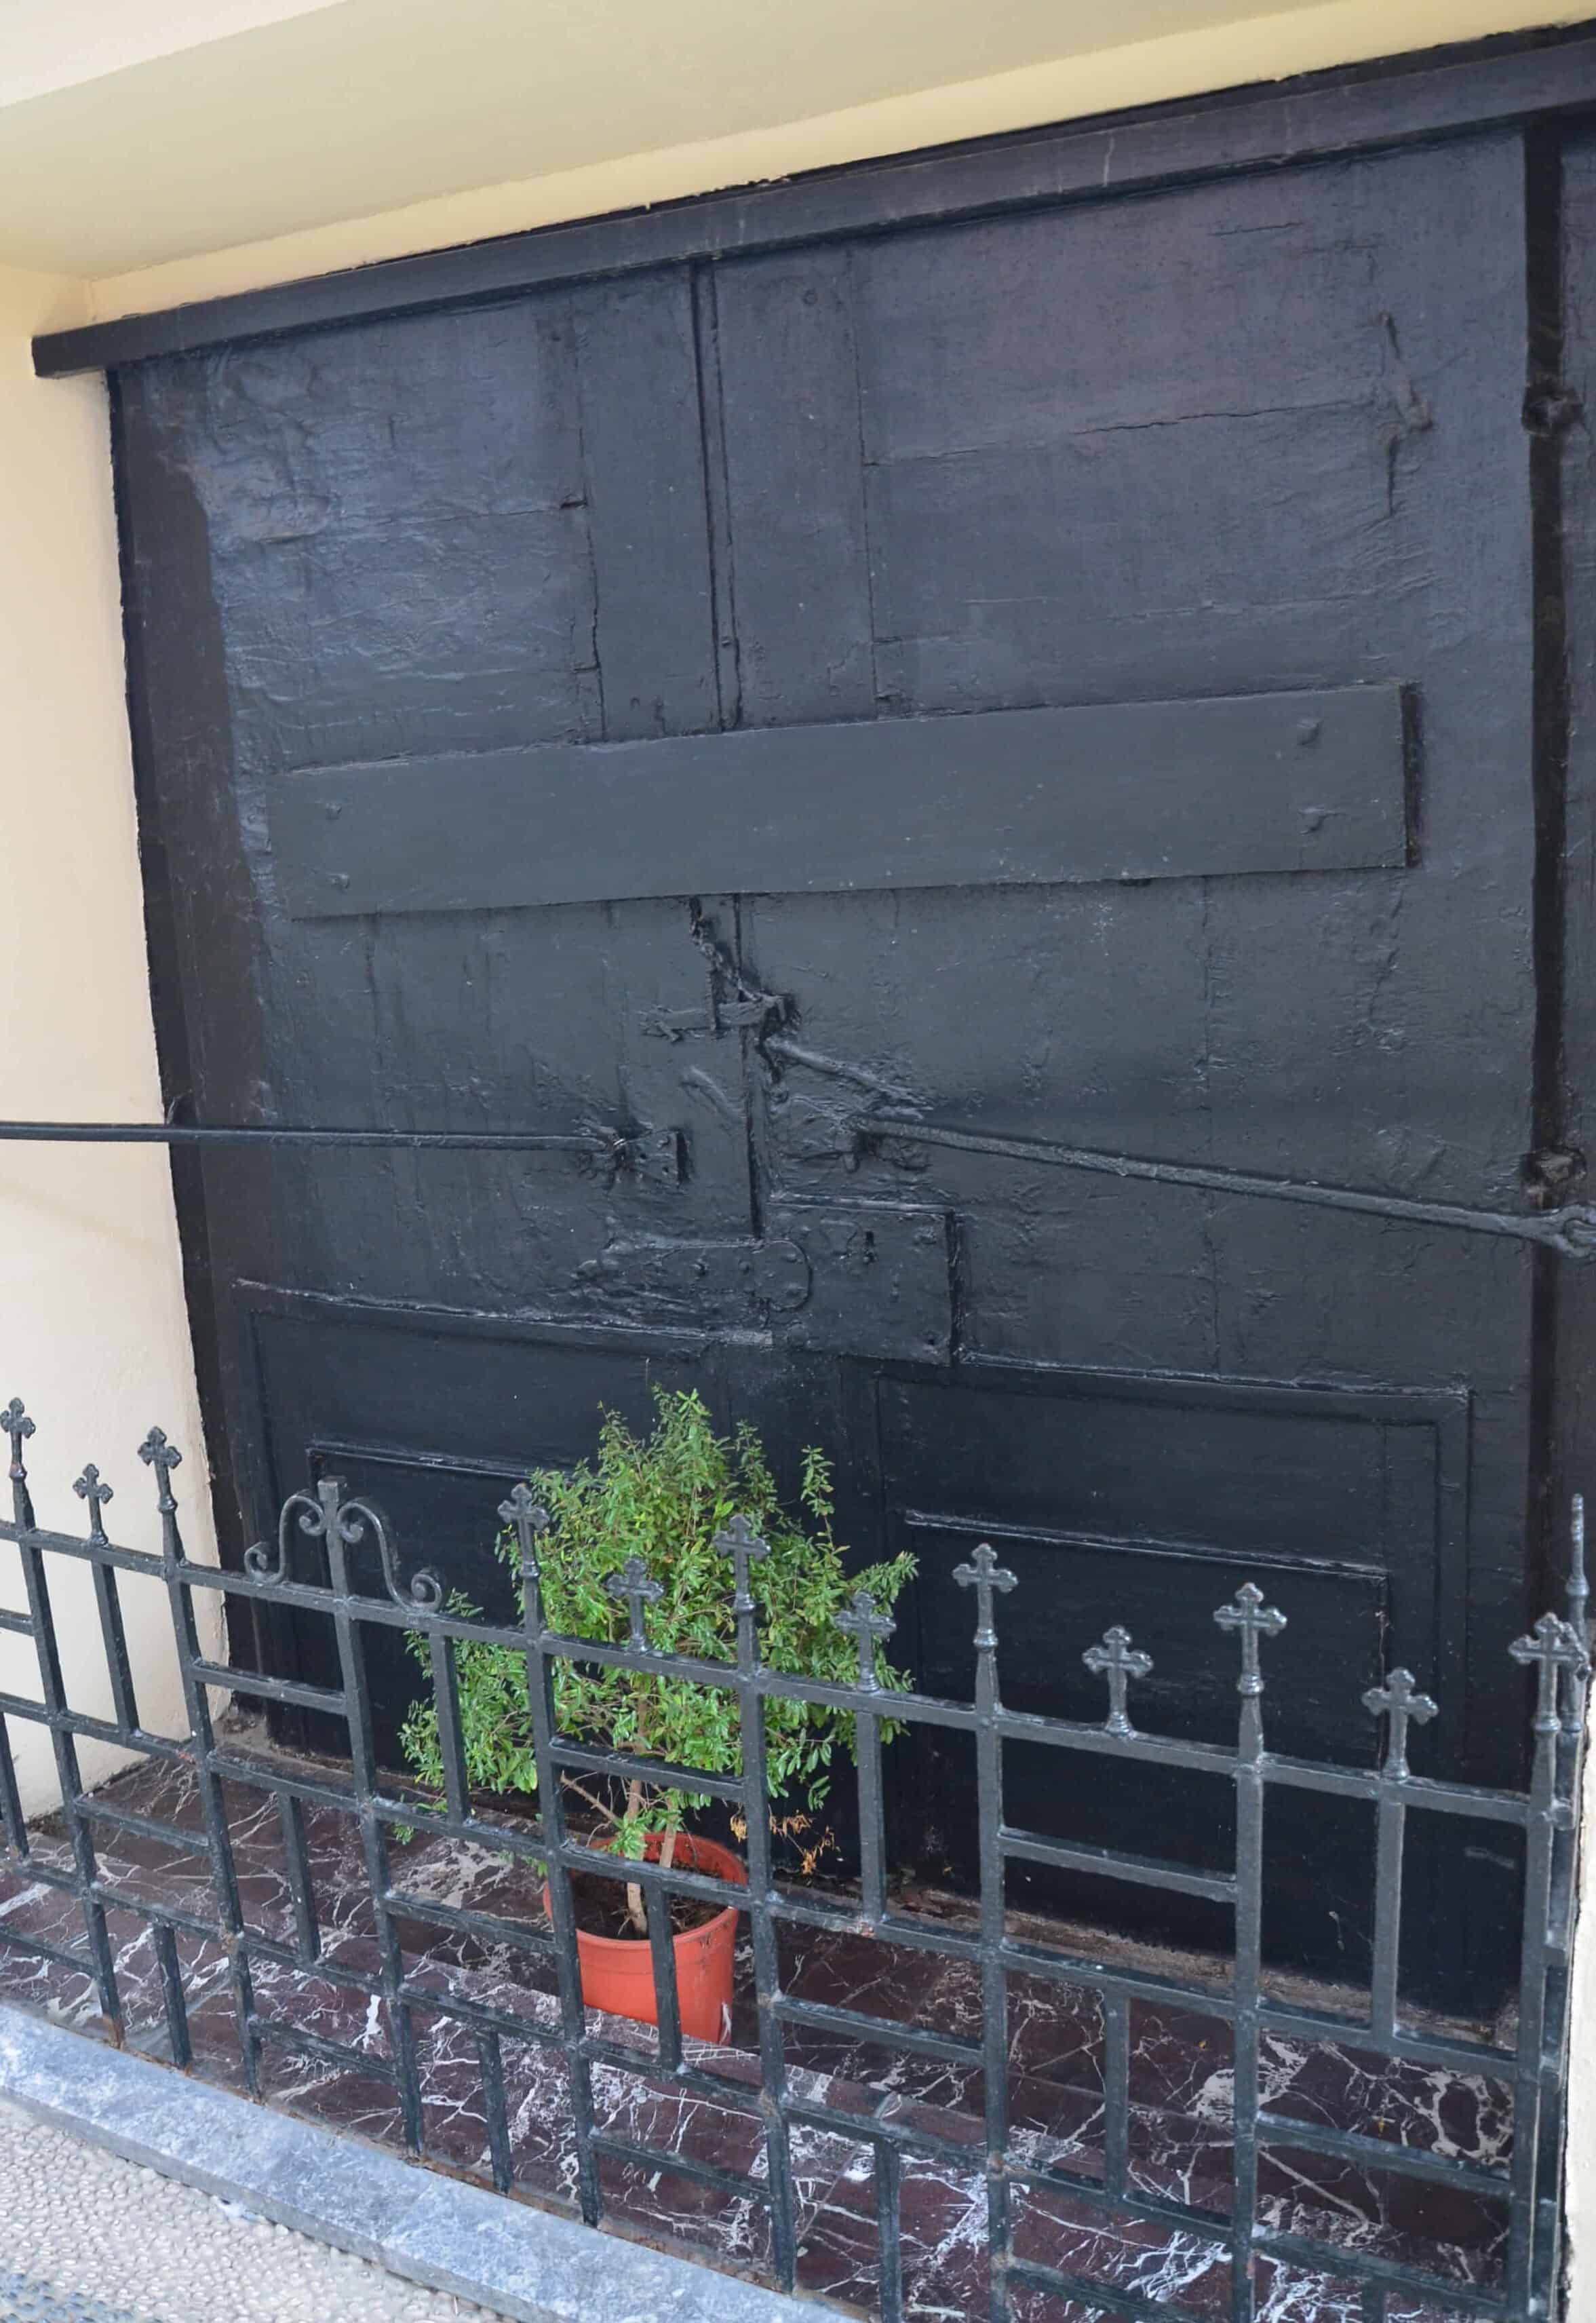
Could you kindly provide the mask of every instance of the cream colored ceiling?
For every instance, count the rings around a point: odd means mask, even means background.
[[[805,169],[1591,14],[1596,0],[0,0],[0,263],[55,272],[91,314],[119,313]]]
[[[574,170],[619,156],[711,140],[1133,41],[1154,41],[1265,13],[1296,14],[1304,0],[0,0],[0,262],[98,278],[496,183]]]

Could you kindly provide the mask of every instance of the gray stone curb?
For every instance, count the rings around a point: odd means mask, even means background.
[[[201,2190],[228,2199],[301,2233],[376,2263],[399,2276],[530,2323],[820,2323],[838,2309],[772,2291],[423,2169],[373,2146],[261,2107],[10,2007],[0,2005],[0,2097],[56,2126]]]

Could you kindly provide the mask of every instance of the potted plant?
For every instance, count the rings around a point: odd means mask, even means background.
[[[735,1515],[745,1519],[770,1551],[750,1572],[761,1657],[772,1670],[834,1685],[858,1682],[858,1643],[837,1625],[857,1591],[867,1590],[878,1609],[890,1609],[915,1566],[908,1554],[850,1574],[834,1533],[830,1467],[816,1447],[803,1453],[798,1512],[784,1510],[757,1434],[746,1425],[721,1438],[697,1393],[656,1388],[653,1428],[640,1437],[613,1412],[604,1416],[596,1458],[570,1471],[534,1471],[527,1482],[551,1520],[537,1553],[546,1621],[562,1634],[621,1643],[628,1633],[628,1613],[609,1584],[636,1557],[658,1593],[647,1606],[647,1641],[658,1651],[730,1662],[736,1648],[730,1570],[716,1539]],[[742,1771],[738,1703],[733,1693],[639,1669],[559,1662],[555,1665],[555,1707],[561,1733],[582,1743],[721,1775]],[[466,1774],[472,1786],[501,1795],[535,1794],[537,1779],[524,1655],[509,1647],[465,1640],[458,1648],[458,1683]],[[709,1806],[710,1797],[638,1780],[624,1786],[566,1775],[562,1778],[598,1824],[601,1844],[627,1859],[673,1862],[744,1884],[747,1871],[732,1850],[685,1827],[684,1817]],[[658,2019],[641,1883],[580,1878],[575,1881],[583,1994],[588,2004],[650,2023]],[[798,1839],[812,1863],[821,1849],[812,1821],[828,1794],[834,1754],[854,1752],[852,1715],[827,1705],[773,1698],[765,1704],[771,1795],[789,1806],[772,1826]],[[674,1898],[674,1947],[682,2029],[703,2039],[723,2039],[729,2014],[737,1912]],[[402,1737],[409,1763],[429,1786],[443,1781],[435,1703],[414,1708]],[[497,1551],[519,1579],[519,1547],[514,1532],[501,1536]],[[877,1682],[890,1689],[906,1683],[875,1646]]]

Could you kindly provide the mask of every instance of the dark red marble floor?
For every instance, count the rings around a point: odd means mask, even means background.
[[[1197,2011],[1132,2004],[1129,2181],[1134,2191],[1208,2214],[1180,2226],[1105,2218],[1061,2185],[1015,2190],[1016,2254],[1204,2316],[1228,2315],[1232,2062],[1226,2025]],[[556,2021],[551,1964],[515,1943],[446,1935],[415,1920],[403,1928],[408,1972],[439,2004],[415,2009],[427,2160],[473,2175],[489,2175],[487,2124],[477,2042],[448,1998],[479,1999],[527,2021],[528,2038],[501,2044],[509,2137],[518,2187],[537,2199],[573,2200],[575,2161],[564,2058],[532,2036]],[[921,2323],[953,2323],[986,2313],[985,2088],[979,2069],[910,2056],[892,2045],[788,2028],[789,2084],[804,2103],[932,2131],[946,2148],[938,2159],[906,2158],[901,2191],[905,2303]],[[1506,2206],[1276,2145],[1261,2156],[1259,2209],[1269,2226],[1476,2285],[1500,2280]],[[1395,2063],[1344,2045],[1264,2036],[1264,2101],[1276,2113],[1501,2169],[1511,2144],[1508,2089],[1495,2080]],[[1098,2002],[1085,1988],[1013,1975],[1007,2070],[1012,2150],[1024,2166],[1098,2181],[1104,2171],[1103,2030]],[[393,2087],[381,2076],[393,2032],[383,2004],[315,1971],[261,1964],[254,1975],[260,2016],[341,2043],[380,2067],[369,2074],[270,2042],[264,2069],[270,2098],[386,2144],[402,2142]],[[978,1973],[970,1963],[861,1935],[789,1926],[781,1934],[786,1994],[973,2039],[982,2029]],[[595,2116],[611,2135],[762,2179],[766,2164],[758,2120],[653,2071],[654,2034],[614,2019],[592,2020],[637,2063],[593,2066]],[[868,2143],[798,2125],[791,2141],[801,2227],[800,2287],[861,2309],[874,2306],[877,2282],[875,2177]],[[699,2244],[723,2263],[758,2272],[766,2259],[765,2206],[697,2179],[603,2163],[610,2213],[654,2239]],[[95,2030],[98,2001],[87,1974],[29,1954],[5,1941],[24,1934],[83,1951],[80,1915],[69,1898],[0,1858],[0,1997]],[[425,1837],[394,1851],[393,1879],[414,1897],[537,1930],[545,1925],[537,1873],[487,1845]],[[326,1962],[375,1980],[379,1957],[358,1829],[346,1813],[307,1809],[307,1844]],[[240,1787],[226,1798],[247,1924],[280,1944],[293,1942],[294,1915],[277,1812],[260,1792]],[[205,1854],[104,1828],[101,1874],[122,1893],[215,1919]],[[179,1936],[197,2069],[235,2085],[241,2078],[228,1960],[219,1942]],[[131,1909],[112,1914],[111,1933],[129,2043],[159,2055],[167,2036],[151,1924]],[[1357,2323],[1360,2294],[1350,2280],[1263,2263],[1263,2323]],[[198,1802],[187,1770],[148,1763],[118,1778],[104,1795],[179,1832],[198,1832]],[[729,2098],[757,2086],[757,2035],[745,1941],[729,2042],[719,2049],[690,2044],[693,2062],[725,2081]],[[1085,2323],[1103,2309],[1022,2291],[1019,2323]],[[1390,2323],[1435,2323],[1455,2310],[1392,2292]],[[65,1842],[44,1829],[39,1856],[64,1859]]]

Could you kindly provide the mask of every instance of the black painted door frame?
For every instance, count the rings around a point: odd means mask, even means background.
[[[528,1164],[486,1193],[480,1248],[543,1234],[526,1277],[347,1261],[371,1196],[287,1161],[174,1162],[225,1556],[310,1462],[388,1479],[482,1572],[479,1521],[449,1513],[463,1478],[484,1501],[521,1456],[581,1456],[583,1413],[646,1375],[702,1383],[715,1410],[759,1419],[787,1455],[818,1433],[841,1454],[854,1538],[919,1547],[924,1572],[906,1634],[935,1682],[961,1682],[955,1618],[931,1578],[974,1525],[1072,1624],[1014,1683],[1058,1708],[1078,1684],[1076,1631],[1128,1602],[1155,1626],[1175,1584],[1218,1603],[1237,1558],[1264,1567],[1307,1657],[1284,1679],[1305,1746],[1359,1746],[1321,1727],[1313,1666],[1335,1662],[1336,1693],[1390,1645],[1443,1694],[1432,1748],[1485,1780],[1510,1778],[1492,1659],[1556,1568],[1560,1508],[1591,1465],[1591,1291],[1573,1265],[1366,1222],[1335,1227],[1015,1179],[858,1146],[860,1106],[899,1099],[969,1116],[1011,1018],[1033,1060],[1072,1014],[1102,1024],[1039,1101],[1012,1076],[999,1126],[1177,1153],[1183,1114],[1148,1026],[1188,1006],[1210,1030],[1229,974],[1240,1095],[1216,1152],[1232,1164],[1374,1182],[1503,1207],[1582,1167],[1593,1011],[1591,441],[1580,412],[1594,311],[1596,41],[1582,35],[987,142],[41,342],[41,369],[112,371],[127,578],[133,721],[164,1092],[206,1117],[449,1117],[527,1126],[599,1096],[555,1037],[513,1032],[482,1099],[488,1001],[459,999],[514,969],[513,991],[565,1002],[593,962],[514,932],[609,914],[604,1007],[617,1026],[601,1125],[642,1134],[629,1177],[586,1185],[556,1251],[564,1164]],[[338,507],[349,615],[275,635],[296,555],[312,592],[344,584],[317,563],[327,479],[269,431],[298,429],[358,465],[397,381],[428,473],[470,381],[520,380],[497,417],[503,472],[471,469],[468,663],[501,583],[541,557],[557,717],[517,693],[509,658],[477,685],[465,732],[402,660],[421,635],[358,634],[360,527],[392,515]],[[1050,283],[1065,263],[1096,287],[1114,354],[1055,390],[1081,419],[1067,450],[1034,453]],[[362,930],[402,926],[406,957],[362,964],[395,1056],[409,1046],[435,1079],[373,1078],[353,1031],[322,1052],[324,1001]],[[961,1776],[939,1761],[912,1785],[903,1851],[958,1878]],[[1382,1002],[1375,894],[1421,917],[1424,869],[1455,879],[1408,955],[1413,990]],[[340,664],[319,697],[281,701],[280,673],[342,621],[388,693],[362,695]],[[1184,547],[1175,500],[1246,459],[1259,481],[1250,536],[1220,496]],[[477,1200],[463,1162],[441,1193],[389,1171],[380,1232]],[[1045,985],[1025,1021],[1030,959],[1082,960],[1093,898],[1118,915],[1100,965]],[[595,583],[591,669],[569,643],[588,616],[557,546],[580,504]],[[1270,1044],[1264,979],[1321,978],[1300,996],[1306,1055]],[[1085,544],[1079,586],[1026,518],[1067,512]],[[959,300],[986,322],[978,368],[934,339]],[[1314,1079],[1325,1027],[1366,1011],[1341,1079]],[[1188,558],[1194,630],[1137,557]],[[252,946],[262,910],[310,932],[274,969]],[[1150,817],[1134,776],[1162,753],[1178,776]],[[1500,883],[1469,852],[1481,819],[1500,818]],[[1367,1111],[1338,1152],[1294,1125]],[[1299,636],[1290,592],[1302,574],[1329,577]],[[462,1385],[443,1399],[419,1350],[447,1348]],[[1091,635],[1091,679],[1057,657],[1057,636]],[[1215,1713],[1173,1684],[1169,1715],[1196,1730]],[[980,411],[997,435],[955,442],[949,416]],[[519,473],[551,480],[524,508],[505,491]],[[1160,411],[1156,390],[1179,375],[1190,409]],[[207,1015],[202,964],[235,996]]]

